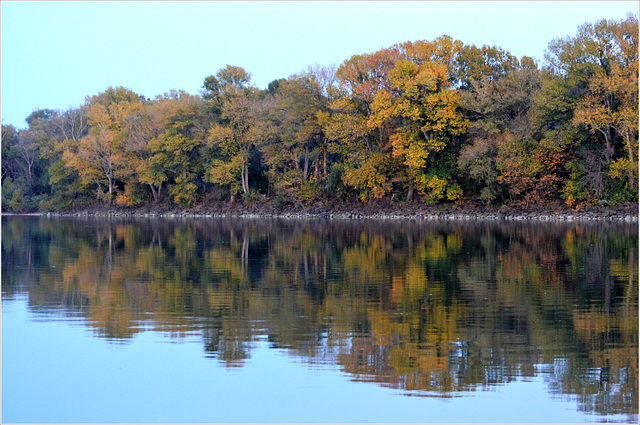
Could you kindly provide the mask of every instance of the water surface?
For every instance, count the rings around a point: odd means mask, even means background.
[[[378,221],[193,219],[52,219],[41,217],[2,217],[2,422],[187,422],[454,423],[638,422],[638,225],[605,224]]]

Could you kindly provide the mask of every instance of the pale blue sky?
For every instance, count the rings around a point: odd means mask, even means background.
[[[1,47],[2,123],[25,128],[24,119],[36,108],[65,109],[83,104],[85,96],[97,94],[110,86],[125,86],[149,98],[173,89],[181,89],[193,94],[198,93],[205,77],[228,64],[241,66],[251,73],[253,81],[260,89],[276,78],[285,78],[315,63],[322,65],[339,64],[353,55],[371,52],[398,42],[433,39],[445,33],[468,44],[500,46],[518,57],[529,55],[541,61],[551,39],[575,34],[580,24],[601,19],[625,19],[627,12],[638,13],[638,1],[538,2],[449,2],[182,2],[23,2],[2,0],[1,5]]]

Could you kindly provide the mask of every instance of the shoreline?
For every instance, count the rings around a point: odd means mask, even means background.
[[[153,207],[132,208],[114,207],[98,207],[65,211],[18,213],[2,212],[2,215],[40,216],[47,217],[102,217],[145,218],[226,218],[277,219],[316,219],[339,220],[406,220],[429,221],[533,221],[556,222],[591,221],[638,223],[638,205],[606,209],[595,207],[587,210],[577,211],[567,208],[558,208],[554,210],[520,210],[513,208],[480,208],[472,206],[441,208],[422,205],[388,206],[347,204],[335,207],[312,206],[293,208],[275,208],[270,205],[233,205],[220,203],[214,206],[200,206],[188,209]]]

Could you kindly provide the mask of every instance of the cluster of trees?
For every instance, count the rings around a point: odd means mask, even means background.
[[[171,338],[200,335],[206,354],[229,366],[239,365],[251,357],[257,336],[305,361],[334,364],[357,380],[361,379],[404,390],[425,391],[448,396],[504,383],[523,377],[542,376],[553,394],[575,396],[581,409],[602,414],[638,414],[638,240],[635,226],[578,225],[433,223],[305,222],[250,220],[127,221],[91,219],[53,220],[30,217],[6,217],[2,223],[2,299],[28,296],[30,310],[85,318],[84,324],[99,337],[123,343],[150,328]],[[540,370],[541,365],[557,366],[551,374]]]
[[[500,47],[468,45],[444,35],[432,41],[403,42],[375,52],[352,56],[338,67],[311,66],[299,74],[271,82],[266,89],[257,89],[246,69],[229,65],[205,79],[199,96],[173,90],[152,100],[119,86],[87,98],[84,105],[64,111],[37,110],[27,117],[28,129],[2,125],[2,209],[60,209],[100,202],[130,206],[153,203],[186,207],[216,199],[255,201],[266,198],[277,205],[312,203],[330,200],[418,200],[432,204],[473,200],[491,204],[507,203],[518,207],[563,202],[575,206],[637,202],[638,192],[638,17],[630,14],[625,20],[583,24],[574,36],[553,40],[548,47],[543,67],[527,56],[518,59]]]

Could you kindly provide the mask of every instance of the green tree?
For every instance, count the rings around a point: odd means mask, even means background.
[[[496,81],[508,75],[519,66],[517,58],[507,51],[496,46],[490,46],[484,45],[479,48],[474,45],[463,45],[459,51],[450,67],[450,78],[455,87],[464,90],[472,89],[474,82],[478,82],[482,80]]]
[[[319,194],[313,189],[326,174],[326,167],[321,163],[322,159],[326,162],[325,136],[318,118],[318,113],[326,109],[326,99],[322,93],[322,87],[312,77],[294,75],[288,79],[280,82],[278,88],[274,94],[269,114],[270,128],[270,142],[262,144],[262,150],[276,194],[283,195],[288,198],[310,200]],[[306,192],[310,189],[311,193]]]
[[[1,147],[2,151],[1,173],[2,183],[4,179],[13,175],[15,166],[10,158],[12,148],[17,142],[17,138],[18,130],[12,125],[2,125],[1,130],[2,128],[1,138],[2,142]]]
[[[192,205],[195,201],[195,195],[198,188],[198,178],[202,172],[200,153],[204,138],[201,120],[204,105],[201,97],[191,95],[183,91],[172,90],[145,104],[145,113],[129,124],[136,130],[130,133],[130,151],[135,154],[138,181],[150,188],[155,202],[159,202],[163,197],[163,190],[166,186],[174,202],[180,205]]]
[[[221,117],[220,123],[215,123],[209,128],[206,141],[215,153],[215,157],[206,167],[206,180],[212,183],[229,187],[232,200],[236,194],[242,192],[245,196],[250,192],[249,175],[250,162],[256,145],[266,138],[265,125],[265,110],[259,96],[259,90],[250,83],[250,75],[243,68],[228,65],[216,74],[205,79],[205,87],[208,91],[204,98],[220,105]]]
[[[536,63],[531,58],[523,57],[515,68],[499,78],[492,74],[476,79],[471,79],[469,87],[461,92],[461,105],[468,121],[467,142],[462,148],[457,159],[458,168],[469,181],[468,186],[472,193],[478,193],[481,200],[486,203],[496,202],[508,188],[498,184],[498,178],[501,173],[498,169],[499,157],[515,153],[511,145],[511,141],[522,146],[529,145],[534,132],[531,120],[531,110],[533,106],[533,100],[540,90],[540,78]]]
[[[50,138],[49,134],[50,120],[58,115],[57,111],[47,109],[43,110],[36,110],[27,117],[28,128],[18,131],[12,126],[3,126],[3,133],[3,198],[13,210],[32,210],[37,209],[49,191],[49,186],[47,170],[48,166],[47,162],[42,159],[47,150]]]

